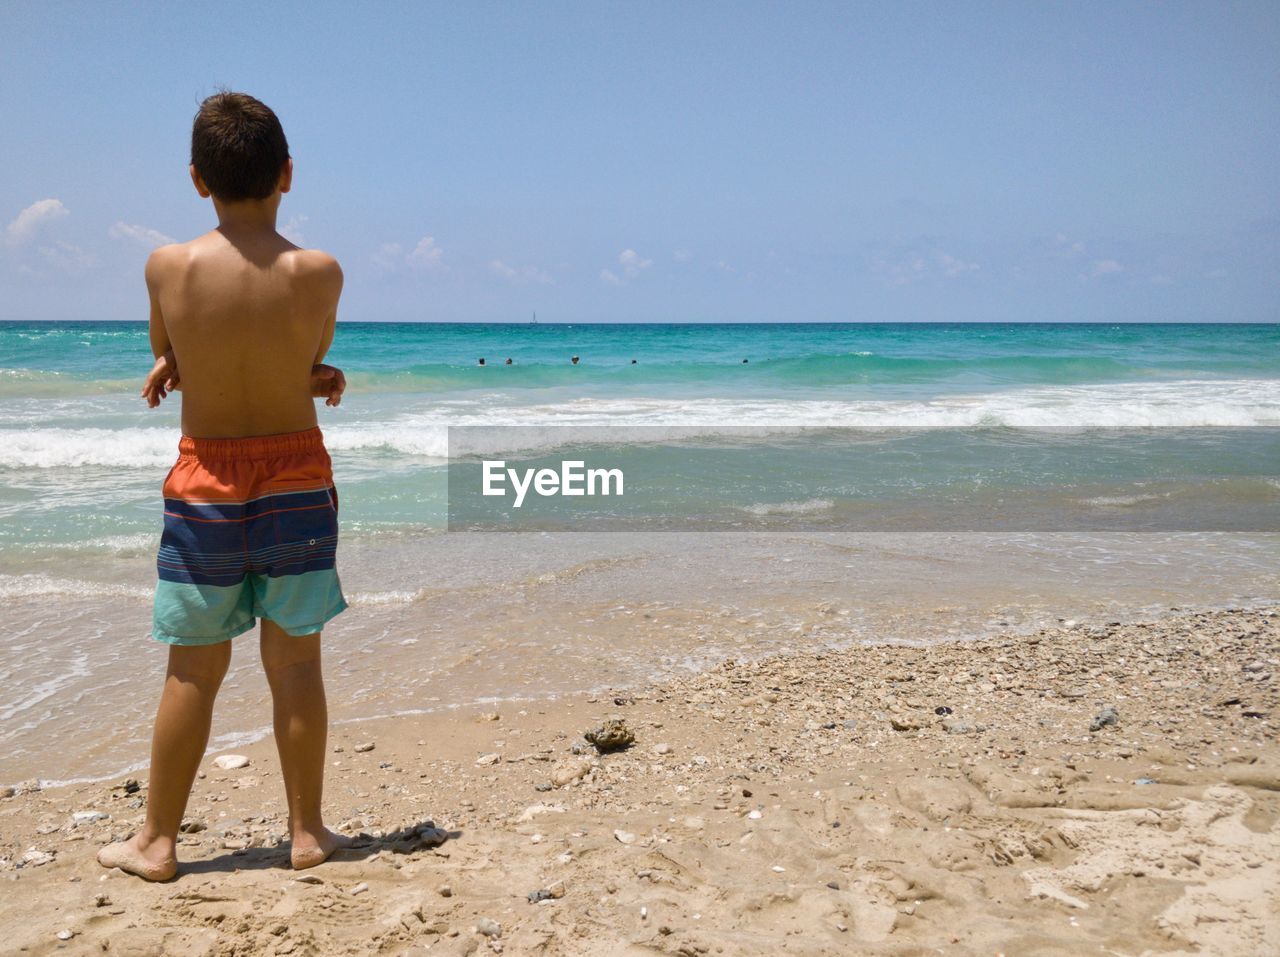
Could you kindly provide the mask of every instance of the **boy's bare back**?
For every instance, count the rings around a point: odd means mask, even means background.
[[[146,278],[151,300],[153,351],[160,356],[171,347],[182,375],[182,433],[195,437],[244,437],[300,431],[317,425],[311,382],[312,366],[322,360],[332,340],[343,276],[337,261],[324,252],[300,249],[270,228],[228,229],[225,225],[193,240],[156,249],[147,263]]]

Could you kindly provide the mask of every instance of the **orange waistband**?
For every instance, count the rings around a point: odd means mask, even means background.
[[[325,450],[320,427],[313,427],[302,431],[268,435],[228,438],[199,438],[182,435],[179,444],[179,458],[212,459],[257,459]]]

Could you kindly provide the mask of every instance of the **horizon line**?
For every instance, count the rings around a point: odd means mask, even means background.
[[[1016,325],[1021,326],[1062,326],[1085,325],[1108,326],[1133,325],[1209,325],[1218,326],[1241,325],[1280,325],[1280,319],[1212,320],[1161,320],[1139,319],[1110,320],[1092,319],[1070,320],[758,320],[585,320],[532,322],[525,320],[379,320],[338,318],[336,323],[350,325],[432,325],[459,326],[603,326],[758,326],[781,325],[806,326],[894,325],[915,326],[941,325],[984,326]],[[21,319],[0,317],[0,323],[125,323],[148,324],[148,319],[103,318],[99,319],[67,319],[45,318]]]

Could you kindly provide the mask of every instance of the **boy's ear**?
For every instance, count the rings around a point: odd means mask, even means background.
[[[281,172],[278,186],[281,193],[286,193],[290,191],[293,172],[293,162],[291,157],[286,160]]]
[[[193,164],[189,168],[190,175],[194,186],[199,195],[203,198],[209,198],[211,193]]]

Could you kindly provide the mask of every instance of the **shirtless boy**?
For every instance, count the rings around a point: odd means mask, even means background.
[[[320,658],[321,628],[346,607],[335,567],[337,504],[330,463],[318,425],[313,395],[337,405],[344,385],[339,371],[320,364],[332,340],[343,277],[337,261],[323,252],[300,249],[276,232],[277,207],[291,183],[292,163],[280,121],[266,105],[242,93],[219,93],[203,101],[193,126],[191,178],[200,196],[211,199],[220,225],[196,240],[155,249],[144,271],[150,296],[150,340],[157,362],[142,392],[153,408],[171,387],[182,389],[180,456],[164,482],[164,529],[159,551],[153,637],[170,645],[166,679],[154,728],[146,820],[134,837],[102,848],[98,861],[150,880],[167,880],[177,872],[176,839],[195,776],[207,746],[215,697],[230,662],[232,640],[260,620],[260,653],[273,698],[274,728],[287,795],[292,865],[299,869],[319,864],[347,840],[324,827],[321,808],[327,717]]]

